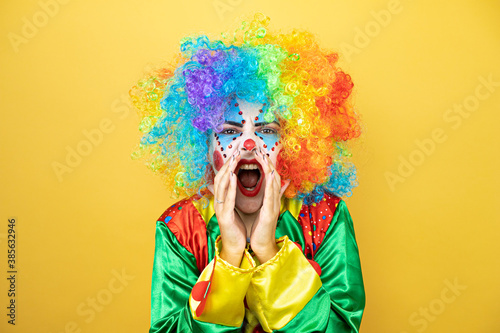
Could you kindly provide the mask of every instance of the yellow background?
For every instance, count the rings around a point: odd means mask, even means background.
[[[0,7],[1,100],[0,225],[0,332],[147,332],[149,324],[149,303],[155,220],[173,201],[157,177],[129,157],[138,139],[138,118],[126,101],[128,90],[151,65],[158,64],[178,51],[180,37],[197,32],[217,33],[232,27],[235,19],[249,12],[262,11],[272,18],[272,26],[287,29],[294,27],[306,28],[317,34],[324,46],[344,52],[341,64],[355,82],[354,98],[366,126],[356,157],[360,185],[346,201],[354,220],[368,300],[360,331],[365,333],[462,332],[500,332],[499,203],[499,125],[500,87],[480,87],[482,78],[500,82],[500,4],[496,1],[367,1],[266,1],[262,0],[152,1],[69,1],[44,9],[52,0],[30,1],[3,1]],[[17,217],[17,315],[15,328],[7,324],[7,218]],[[65,164],[69,150],[78,148],[87,154],[58,176],[53,163]],[[482,98],[473,110],[459,117],[452,107],[473,103],[477,88]],[[90,145],[84,133],[94,133],[94,144]],[[452,290],[448,285],[456,283],[463,289]],[[115,275],[126,274],[126,280],[118,280]],[[39,27],[25,28],[35,20]],[[441,131],[436,140],[431,133]]]

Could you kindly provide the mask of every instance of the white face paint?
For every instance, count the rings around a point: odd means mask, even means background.
[[[237,149],[241,154],[241,159],[234,173],[238,176],[238,181],[236,201],[236,207],[246,213],[254,212],[261,207],[264,193],[265,183],[261,166],[255,159],[254,151],[260,149],[263,153],[268,155],[275,167],[281,146],[279,139],[280,126],[278,122],[266,123],[263,118],[267,105],[263,104],[249,103],[240,99],[232,101],[228,110],[225,114],[225,121],[222,132],[211,134],[209,154],[215,173],[224,165]]]

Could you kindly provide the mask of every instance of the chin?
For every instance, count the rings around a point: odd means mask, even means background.
[[[263,202],[263,187],[260,192],[257,196],[249,197],[244,195],[237,189],[235,204],[236,208],[243,213],[247,214],[251,214],[259,211],[262,206]]]

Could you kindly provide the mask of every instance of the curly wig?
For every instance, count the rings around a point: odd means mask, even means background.
[[[152,71],[130,90],[131,99],[141,118],[139,129],[143,134],[138,146],[131,157],[144,159],[149,168],[162,175],[166,186],[177,195],[191,195],[203,192],[213,179],[214,174],[208,158],[208,143],[210,134],[221,130],[228,101],[235,97],[252,102],[268,103],[269,107],[264,115],[265,121],[272,121],[276,117],[281,124],[280,139],[283,146],[278,157],[277,169],[282,178],[292,180],[284,196],[302,198],[308,201],[317,201],[327,192],[340,196],[351,195],[351,189],[357,185],[355,166],[349,161],[351,155],[345,142],[360,136],[360,122],[350,100],[353,84],[350,76],[337,67],[338,53],[321,50],[315,38],[310,32],[294,30],[289,33],[275,32],[268,28],[270,18],[257,13],[251,21],[242,23],[238,29],[231,33],[223,33],[219,39],[210,39],[206,35],[186,37],[180,41],[180,52],[169,65]]]

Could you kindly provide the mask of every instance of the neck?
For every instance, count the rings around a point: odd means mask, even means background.
[[[235,207],[235,209],[243,222],[246,228],[247,233],[247,237],[250,237],[251,233],[252,227],[257,217],[260,212],[260,209],[255,212],[251,213],[245,213]]]

